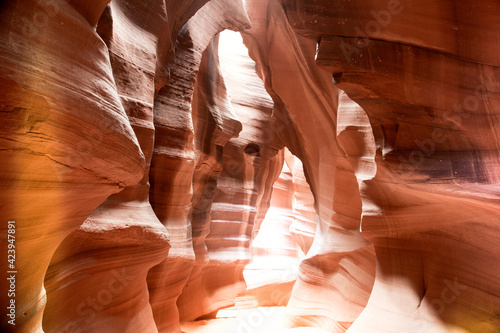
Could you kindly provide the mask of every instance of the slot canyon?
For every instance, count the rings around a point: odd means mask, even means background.
[[[301,333],[500,333],[500,1],[491,0],[1,0],[0,5],[0,137],[1,333]]]

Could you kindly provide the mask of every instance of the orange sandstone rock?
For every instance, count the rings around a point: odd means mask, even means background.
[[[95,24],[106,3],[105,1],[71,2],[39,1],[18,1],[2,4],[0,33],[2,42],[0,48],[0,94],[2,121],[0,128],[2,196],[1,219],[2,235],[6,235],[7,220],[16,221],[16,315],[16,326],[9,325],[2,319],[2,332],[42,332],[41,320],[46,298],[43,281],[48,265],[58,245],[88,217],[92,211],[110,195],[138,182],[144,171],[144,157],[116,90],[106,46],[95,31]],[[2,282],[1,293],[6,296],[8,286]],[[2,246],[1,255],[6,258],[7,247]],[[2,308],[8,299],[2,296]],[[3,272],[7,268],[2,264]]]

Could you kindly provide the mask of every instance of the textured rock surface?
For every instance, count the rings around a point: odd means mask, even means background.
[[[212,203],[217,190],[217,182],[223,167],[223,149],[228,140],[238,135],[242,127],[228,97],[226,87],[220,69],[218,52],[219,42],[218,34],[211,42],[203,56],[196,82],[193,101],[193,117],[196,164],[193,179],[193,196],[190,217],[192,228],[193,244],[196,261],[186,284],[177,302],[181,321],[191,321],[199,317],[208,315],[220,308],[232,303],[235,295],[244,290],[245,285],[241,278],[242,265],[210,261],[205,241],[210,231]]]
[[[253,262],[246,266],[244,272],[247,289],[242,296],[246,298],[246,302],[252,302],[254,306],[286,306],[290,297],[293,285],[296,279],[301,256],[303,256],[297,243],[290,232],[291,225],[294,221],[294,203],[295,189],[292,175],[288,163],[285,163],[285,154],[293,162],[293,157],[287,150],[279,154],[283,154],[283,167],[279,177],[274,184],[269,208],[262,223],[253,229],[254,234],[250,249]]]
[[[222,153],[222,170],[218,178],[210,214],[210,231],[205,238],[208,261],[198,260],[187,285],[178,301],[179,309],[183,320],[188,321],[213,312],[220,308],[232,305],[235,297],[246,289],[243,274],[243,268],[250,260],[249,249],[254,227],[259,216],[264,216],[269,206],[272,185],[280,173],[283,157],[278,152],[283,146],[277,137],[268,138],[266,130],[271,126],[273,102],[266,92],[262,82],[255,73],[255,63],[250,59],[238,33],[226,31],[220,34],[219,48],[221,69],[231,101],[231,107],[242,124],[242,129],[237,138],[230,139],[224,146]],[[203,258],[197,251],[197,259]]]
[[[151,192],[151,203],[156,214],[170,234],[171,246],[168,259],[150,271],[148,277],[148,284],[150,292],[150,299],[159,332],[179,332],[179,314],[176,302],[190,276],[195,257],[193,248],[190,212],[193,195],[193,175],[196,163],[194,132],[191,103],[193,96],[196,76],[202,60],[202,54],[217,33],[227,28],[238,30],[249,27],[249,22],[241,1],[231,0],[218,0],[206,3],[184,26],[180,32],[174,57],[169,68],[170,78],[166,86],[160,89],[156,97],[154,106],[155,144],[150,172]],[[236,131],[227,129],[232,135]]]
[[[292,155],[288,150],[285,150],[285,160],[292,174],[293,190],[292,207],[293,221],[289,229],[290,233],[304,254],[307,253],[311,247],[315,236],[316,230],[317,215],[314,206],[314,197],[304,175],[303,166],[302,162],[297,157]]]
[[[288,166],[284,161],[284,152],[282,152],[283,167],[278,178],[274,183],[269,209],[266,214],[265,218],[259,226],[254,227],[254,235],[251,247],[252,261],[264,260],[272,256],[297,258],[299,254],[298,248],[296,243],[291,236],[289,231],[293,218],[293,203],[294,187],[292,174]]]
[[[149,202],[149,187],[148,178],[154,138],[153,113],[154,85],[158,48],[164,44],[161,40],[165,35],[161,31],[168,27],[165,8],[156,8],[153,16],[150,11],[154,8],[139,7],[128,1],[113,1],[100,19],[97,31],[108,47],[114,76],[119,96],[139,141],[147,163],[142,180],[136,185],[127,187],[119,193],[111,196],[99,206],[79,229],[67,237],[55,253],[45,279],[48,296],[48,304],[44,316],[44,329],[53,332],[97,331],[102,330],[117,332],[157,332],[149,301],[148,289],[145,281],[148,270],[165,259],[169,250],[168,232],[155,215]],[[149,24],[145,30],[145,18]],[[68,298],[73,306],[68,306]],[[129,316],[130,312],[138,315]]]
[[[255,72],[255,63],[250,59],[239,34],[230,32],[221,33],[220,47],[221,67],[234,110],[243,125],[242,130],[238,137],[230,140],[224,148],[223,161],[223,169],[219,180],[212,210],[211,231],[206,241],[210,259],[248,262],[250,258],[249,248],[255,226],[261,222],[269,207],[273,183],[279,176],[283,162],[283,155],[277,153],[284,147],[279,138],[268,131],[274,122],[272,115],[274,103],[265,90],[262,82]]]
[[[64,238],[78,227],[107,196],[135,183],[141,178],[144,167],[144,157],[116,91],[106,46],[95,32],[94,27],[105,5],[106,1],[89,1],[80,3],[16,1],[2,4],[0,33],[1,37],[0,52],[0,95],[2,119],[0,127],[2,196],[1,204],[2,235],[6,235],[6,220],[16,220],[16,305],[17,315],[15,332],[41,332],[41,316],[46,300],[43,279],[53,253]],[[2,308],[6,305],[7,285],[2,283]],[[2,322],[2,332],[11,331],[15,327]],[[2,256],[7,259],[6,246],[2,245]],[[3,272],[7,270],[5,259],[2,265]]]
[[[8,268],[7,242],[2,242],[2,270],[16,270],[16,327],[1,321],[1,332],[42,332],[42,320],[45,332],[181,332],[180,320],[213,317],[219,308],[229,306],[245,287],[243,267],[254,257],[248,271],[269,262],[274,270],[292,271],[284,277],[260,272],[230,312],[246,306],[239,320],[202,321],[210,332],[246,330],[258,314],[262,325],[253,331],[286,331],[278,319],[298,331],[407,333],[475,332],[496,333],[500,325],[500,246],[500,210],[499,75],[500,7],[495,1],[345,0],[147,0],[90,0],[19,0],[0,3],[0,234],[7,241],[8,221],[16,221],[16,265]],[[252,296],[258,300],[254,305],[289,305],[269,311],[245,304]],[[2,306],[7,308],[9,283],[1,282]],[[245,30],[242,41],[238,33],[216,34],[225,29]],[[302,258],[299,248],[305,253],[297,272],[288,269]],[[184,325],[185,331],[198,330],[197,325]],[[282,152],[285,145],[296,157]]]
[[[299,32],[320,36],[316,63],[331,72],[341,88],[367,112],[376,144],[376,172],[368,177],[358,177],[363,203],[362,232],[375,246],[377,257],[377,278],[367,307],[348,332],[497,332],[499,325],[500,291],[493,277],[499,277],[499,268],[490,264],[499,260],[499,213],[498,186],[499,182],[498,97],[498,60],[495,56],[499,38],[498,21],[499,6],[493,1],[456,3],[412,1],[364,2],[363,7],[353,3],[322,1],[295,1],[286,4],[289,21]]]
[[[193,179],[193,193],[191,217],[194,250],[197,261],[204,261],[208,260],[207,250],[205,240],[210,231],[211,213],[211,207],[217,188],[217,180],[223,168],[223,148],[230,139],[238,136],[242,129],[242,125],[231,104],[220,68],[218,51],[219,45],[219,34],[211,42],[203,56],[196,82],[192,107],[193,111],[193,126],[195,133],[195,142],[196,164]]]
[[[252,57],[256,60],[267,88],[278,107],[274,109],[280,117],[280,123],[272,129],[283,137],[290,150],[304,161],[304,170],[316,200],[316,209],[318,213],[318,225],[314,241],[303,262],[287,309],[290,326],[319,326],[332,331],[343,331],[353,322],[362,310],[368,299],[373,282],[375,260],[372,246],[360,234],[361,200],[353,167],[347,157],[347,153],[339,144],[336,137],[337,110],[340,91],[333,86],[331,74],[318,68],[314,63],[316,44],[314,40],[297,35],[288,24],[284,11],[278,2],[247,1],[247,10],[252,21],[252,29],[245,32],[244,39]]]

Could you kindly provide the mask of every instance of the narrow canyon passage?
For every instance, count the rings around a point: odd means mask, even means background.
[[[18,0],[0,2],[0,225],[2,265],[0,332],[41,333],[216,333],[314,332],[319,333],[500,333],[500,19],[500,5],[497,1],[401,0]]]

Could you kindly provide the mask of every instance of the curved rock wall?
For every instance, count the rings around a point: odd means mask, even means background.
[[[277,153],[284,147],[279,137],[269,135],[269,129],[273,123],[273,102],[265,90],[264,85],[255,72],[255,63],[249,56],[239,34],[225,31],[221,34],[220,49],[221,69],[227,85],[229,95],[235,112],[243,125],[242,130],[238,137],[230,140],[224,148],[223,166],[212,208],[211,230],[207,240],[209,258],[222,261],[228,260],[246,262],[250,259],[249,247],[254,229],[258,227],[258,218],[264,216],[269,206],[273,184],[280,174],[283,161],[282,155]]]
[[[196,165],[195,138],[191,104],[193,97],[196,77],[202,60],[202,54],[215,35],[226,28],[238,30],[249,27],[247,15],[240,1],[232,0],[210,1],[198,11],[181,29],[175,48],[175,55],[169,68],[169,80],[166,86],[160,89],[155,99],[154,107],[155,143],[150,174],[151,188],[150,193],[152,206],[159,219],[166,227],[170,235],[171,247],[168,258],[149,272],[148,281],[151,303],[159,332],[180,332],[179,313],[176,302],[190,276],[195,261],[195,254],[193,248],[190,214],[193,191],[193,175]]]
[[[292,174],[284,159],[284,151],[283,154],[283,167],[278,178],[274,183],[269,209],[264,220],[258,227],[254,227],[254,235],[251,246],[252,261],[265,260],[272,256],[297,258],[299,254],[296,243],[289,233],[290,226],[293,220],[293,203],[294,187]]]
[[[249,248],[257,218],[264,215],[268,208],[273,184],[279,174],[284,158],[278,153],[283,147],[278,137],[270,138],[266,135],[267,128],[271,127],[273,102],[266,92],[262,82],[255,73],[255,63],[250,59],[238,33],[226,31],[220,34],[219,41],[220,66],[234,114],[241,121],[242,127],[238,137],[229,139],[220,151],[219,162],[222,162],[222,169],[216,181],[216,187],[206,187],[207,190],[215,189],[209,216],[209,223],[206,227],[209,232],[205,237],[206,253],[197,253],[197,261],[190,278],[177,303],[181,312],[181,319],[188,321],[204,315],[213,316],[218,309],[232,305],[236,296],[245,290],[245,283],[242,270],[250,260]],[[204,255],[209,260],[201,261]]]
[[[298,193],[306,187],[297,187],[295,182],[298,178],[292,173],[291,169],[300,174],[298,163],[301,167],[300,161],[285,148],[283,152],[283,166],[279,177],[274,183],[269,208],[262,223],[254,228],[254,234],[250,249],[252,258],[251,263],[245,267],[244,273],[247,284],[247,289],[243,295],[247,303],[262,306],[286,306],[289,300],[294,283],[297,277],[297,273],[300,260],[305,254],[301,252],[298,241],[314,239],[314,230],[316,219],[316,214],[311,214],[311,220],[307,220],[307,215],[300,214],[300,210],[295,209],[304,203],[296,200],[298,198],[313,197],[310,192]],[[291,232],[292,224],[298,222],[297,217],[302,222],[299,228],[294,229],[295,235]],[[295,159],[300,162],[296,163]]]
[[[487,263],[498,261],[499,249],[494,240],[498,238],[498,117],[495,105],[498,103],[497,62],[494,56],[498,40],[498,3],[388,1],[383,3],[368,0],[361,5],[340,1],[296,1],[283,3],[290,26],[318,43],[315,63],[332,73],[332,80],[366,111],[372,129],[375,152],[365,140],[362,155],[375,156],[376,170],[369,161],[358,160],[354,167],[362,166],[359,162],[368,162],[361,173],[356,173],[362,199],[362,235],[374,244],[377,254],[377,277],[367,308],[362,312],[348,332],[495,332],[498,328],[499,290],[490,277],[500,274]],[[343,113],[350,112],[351,108],[338,107],[338,120],[351,116]],[[339,134],[349,141],[345,126]]]
[[[160,31],[166,27],[167,14],[158,2],[153,16],[149,8],[140,8],[128,1],[113,1],[106,9],[99,21],[97,31],[108,47],[117,90],[132,127],[138,138],[147,163],[142,179],[135,185],[127,187],[119,193],[111,196],[97,208],[80,228],[66,238],[55,253],[45,279],[48,295],[48,304],[44,316],[44,329],[57,332],[96,331],[101,330],[127,332],[157,332],[150,305],[147,286],[144,282],[149,269],[164,260],[169,250],[168,232],[155,215],[149,202],[149,186],[148,177],[153,148],[154,133],[153,116],[154,84],[157,48],[161,43]],[[66,303],[69,298],[74,306],[70,308]],[[140,314],[130,317],[130,312]],[[145,28],[145,19],[150,24]]]
[[[18,330],[30,332],[41,329],[41,315],[45,302],[45,294],[41,283],[51,256],[52,265],[46,276],[50,302],[44,317],[44,326],[50,331],[90,331],[103,329],[119,331],[158,331],[152,318],[145,281],[149,268],[164,259],[169,247],[167,231],[155,215],[149,203],[148,167],[144,168],[144,157],[148,166],[153,154],[153,104],[164,84],[179,85],[183,82],[172,82],[171,77],[176,75],[174,42],[184,23],[203,5],[202,1],[181,3],[113,1],[100,17],[107,2],[73,2],[69,5],[53,1],[2,5],[2,16],[10,23],[2,26],[4,46],[2,85],[4,112],[11,118],[4,128],[4,138],[16,142],[15,136],[19,137],[19,144],[6,143],[5,159],[14,161],[4,171],[4,179],[11,179],[7,189],[27,188],[6,200],[5,220],[15,220],[22,235],[19,239],[22,243],[18,250],[23,259],[16,262],[21,273],[17,278],[17,287],[24,292],[17,296]],[[200,13],[204,21],[198,24],[196,53],[203,49],[214,34],[226,27],[243,28],[249,23],[239,1],[222,1]],[[181,260],[176,274],[188,274],[191,263]],[[125,189],[112,196],[96,210],[78,230],[72,233],[109,194]],[[28,269],[24,260],[35,257],[38,264]],[[171,287],[169,291],[175,308],[176,290]],[[79,76],[77,80],[64,79],[72,72]],[[173,249],[178,252],[180,247],[174,234]],[[37,228],[47,235],[47,244],[42,237],[32,237],[41,233]],[[52,255],[63,238],[69,234],[56,253]],[[13,171],[21,165],[26,169],[21,173]],[[33,187],[34,182],[41,182],[48,185]],[[14,55],[22,52],[29,55],[25,58]],[[188,73],[196,73],[196,66],[188,69]],[[29,223],[24,209],[31,212]],[[49,80],[41,80],[41,75],[49,75]],[[175,323],[175,316],[164,320]],[[156,117],[163,115],[159,106]],[[161,133],[155,137],[161,144]],[[171,229],[175,229],[175,222],[171,220]],[[68,200],[79,203],[71,205]]]
[[[16,262],[10,269],[2,264],[2,270],[16,270],[16,327],[2,321],[2,331],[41,332],[41,318],[46,299],[43,281],[49,263],[58,245],[88,217],[92,211],[110,195],[138,182],[144,171],[144,157],[116,90],[107,48],[95,30],[95,25],[105,6],[107,1],[66,2],[52,1],[17,1],[2,4],[1,12],[0,75],[2,124],[0,128],[2,196],[1,203],[2,235],[7,235],[7,221],[11,220],[16,222]],[[8,285],[2,283],[2,295],[7,295]],[[7,247],[2,245],[2,256],[7,259]],[[2,296],[2,307],[6,309],[8,299]]]
[[[302,251],[304,253],[308,253],[313,243],[316,231],[317,221],[317,214],[314,205],[314,197],[304,175],[303,165],[299,158],[293,155],[287,150],[285,150],[285,161],[292,175],[293,188],[294,190],[292,201],[292,207],[293,221],[289,228],[290,233]]]
[[[288,326],[318,326],[330,332],[497,332],[500,325],[499,257],[500,211],[499,75],[500,7],[494,0],[475,1],[367,0],[362,1],[294,0],[191,0],[112,0],[20,0],[0,3],[0,226],[3,259],[16,250],[15,261],[2,260],[1,269],[15,276],[16,296],[10,297],[11,281],[1,283],[3,309],[15,299],[14,326],[2,320],[1,332],[42,332],[42,322],[46,332],[180,332],[179,321],[213,316],[219,308],[229,306],[244,287],[243,268],[249,262],[251,241],[255,255],[271,253],[257,232],[273,231],[271,203],[284,209],[281,234],[287,229],[285,256],[295,256],[299,246],[305,254],[285,312]],[[289,171],[276,184],[275,199],[271,193],[285,161]],[[243,30],[244,48],[239,34],[217,34],[224,29]],[[298,158],[283,154],[284,145]]]
[[[239,277],[241,273],[240,267],[234,273],[235,265],[218,263],[210,259],[205,241],[210,231],[212,203],[216,194],[218,179],[223,168],[223,152],[225,144],[232,138],[237,137],[242,127],[227,94],[226,86],[220,68],[218,51],[219,47],[219,34],[212,39],[203,55],[196,81],[193,102],[193,117],[196,164],[193,177],[193,196],[190,217],[192,228],[193,246],[196,259],[188,280],[177,302],[181,321],[191,321],[199,317],[208,316],[213,312],[229,303],[245,286]]]
[[[361,200],[353,167],[347,157],[347,152],[340,146],[336,136],[337,111],[340,91],[333,86],[330,74],[318,68],[314,63],[316,42],[296,34],[288,23],[284,10],[278,2],[247,1],[247,10],[252,21],[252,29],[245,31],[243,35],[251,55],[259,65],[260,75],[266,84],[266,88],[277,104],[283,106],[274,109],[280,113],[280,124],[273,129],[285,140],[286,146],[304,162],[304,170],[315,198],[315,204],[318,215],[318,225],[314,240],[301,267],[287,310],[289,324],[293,326],[319,326],[332,331],[344,331],[357,317],[367,302],[373,282],[375,260],[372,245],[360,234]]]

